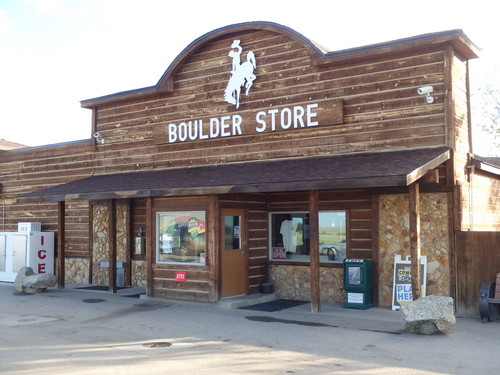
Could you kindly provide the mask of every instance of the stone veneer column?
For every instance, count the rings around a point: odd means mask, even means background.
[[[104,285],[109,285],[109,280],[108,269],[99,267],[99,262],[104,261],[109,261],[109,225],[110,213],[107,201],[100,204],[94,204],[93,210],[93,284]],[[129,228],[130,212],[128,200],[117,200],[116,205],[116,238],[117,262],[127,262],[127,243],[129,236]]]
[[[89,270],[90,258],[81,258],[65,258],[65,276],[66,282],[73,284],[89,284]]]
[[[142,260],[134,260],[132,263],[132,286],[146,287],[146,261]]]
[[[117,256],[117,262],[127,262],[127,240],[128,242],[130,228],[129,227],[130,217],[129,200],[118,200],[116,206],[116,226]]]
[[[420,195],[421,254],[427,256],[428,267],[427,272],[427,295],[450,295],[450,264],[449,251],[450,247],[448,233],[448,206],[446,193],[426,193]],[[384,195],[380,196],[379,215],[380,219],[379,226],[379,306],[392,306],[392,295],[394,258],[397,253],[405,257],[410,255],[408,195],[404,194],[397,195]]]
[[[109,277],[107,268],[102,268],[99,266],[99,262],[104,261],[108,261],[109,253],[109,219],[110,211],[107,202],[100,204],[95,204],[92,206],[93,210],[93,237],[92,241],[93,261],[93,268],[92,283],[98,285],[109,285]]]

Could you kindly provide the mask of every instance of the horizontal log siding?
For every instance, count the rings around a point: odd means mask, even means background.
[[[453,160],[454,166],[454,180],[461,190],[460,195],[460,204],[457,209],[461,208],[460,222],[456,230],[477,230],[474,227],[474,216],[483,217],[492,213],[489,209],[488,205],[484,205],[484,198],[478,196],[477,200],[471,197],[471,190],[470,179],[468,175],[471,171],[467,168],[471,150],[469,129],[468,106],[467,62],[462,60],[451,51],[449,51],[449,59],[451,67],[450,72],[451,87],[450,98],[452,102],[450,106],[451,112],[449,115],[451,122],[450,127],[451,137],[450,141],[454,148]],[[472,188],[474,192],[481,194],[480,189],[489,189],[489,182],[485,182],[484,186],[479,185]],[[483,223],[480,227],[484,230],[493,230]],[[471,212],[471,198],[475,207]]]
[[[164,297],[184,299],[204,301],[210,301],[210,296],[211,286],[209,280],[210,272],[202,267],[197,267],[183,266],[182,270],[186,272],[187,278],[186,282],[177,282],[175,274],[178,269],[169,269],[153,264],[153,273],[154,295],[156,297]]]
[[[476,169],[470,176],[472,182],[472,190],[470,190],[471,184],[466,184],[462,186],[463,212],[462,211],[463,220],[472,231],[500,231],[500,180],[492,178],[491,174]]]
[[[87,141],[46,147],[24,149],[0,153],[0,181],[2,185],[0,195],[1,202],[3,206],[0,212],[1,218],[1,230],[8,231],[17,231],[17,222],[41,222],[43,231],[57,231],[57,203],[42,203],[35,201],[17,201],[16,197],[21,194],[53,186],[89,176],[92,172],[92,142]],[[88,202],[66,202],[65,251],[67,257],[89,257],[89,207]]]
[[[245,61],[247,52],[254,51],[257,60],[256,79],[248,97],[243,94],[239,111],[224,102],[223,95],[231,67],[231,60],[227,55],[234,36],[226,36],[205,45],[192,55],[174,77],[174,93],[98,107],[97,128],[107,141],[104,145],[98,145],[98,153],[94,165],[96,173],[112,173],[133,170],[157,169],[300,156],[340,154],[365,151],[425,147],[445,144],[443,85],[444,54],[439,46],[408,52],[338,63],[333,59],[327,64],[312,67],[308,51],[299,43],[281,35],[266,31],[237,34],[244,49],[242,56]],[[331,98],[342,98],[344,106],[344,124],[318,127],[299,130],[247,135],[173,144],[155,144],[154,139],[155,126],[188,119],[194,119],[235,114],[255,113],[259,110],[282,105],[293,106],[322,101]],[[433,84],[436,101],[431,105],[426,104],[424,99],[416,94],[417,87],[428,84]]]

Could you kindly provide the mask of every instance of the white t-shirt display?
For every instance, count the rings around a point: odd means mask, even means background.
[[[296,236],[297,222],[293,220],[286,220],[282,222],[280,232],[282,236],[283,240],[283,244],[285,248],[286,252],[290,252],[295,253],[296,251]]]

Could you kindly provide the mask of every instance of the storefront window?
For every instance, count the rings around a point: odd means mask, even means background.
[[[319,233],[320,261],[343,261],[346,257],[346,211],[319,211]]]
[[[270,218],[270,260],[277,261],[310,261],[310,246],[309,213],[289,212],[287,213],[271,213]],[[339,262],[346,258],[346,211],[321,211],[319,214],[319,253],[321,262]]]
[[[185,212],[166,212],[157,214],[157,236],[158,240],[157,247],[157,263],[183,263],[204,265],[206,257],[205,222],[205,211],[187,211]]]
[[[271,224],[271,249],[270,260],[276,260],[309,261],[309,218],[307,213],[296,213],[272,213],[270,222]]]

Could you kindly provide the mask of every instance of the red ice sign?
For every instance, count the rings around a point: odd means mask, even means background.
[[[175,275],[176,277],[176,282],[185,282],[187,278],[186,277],[186,272],[184,271],[176,271]]]

